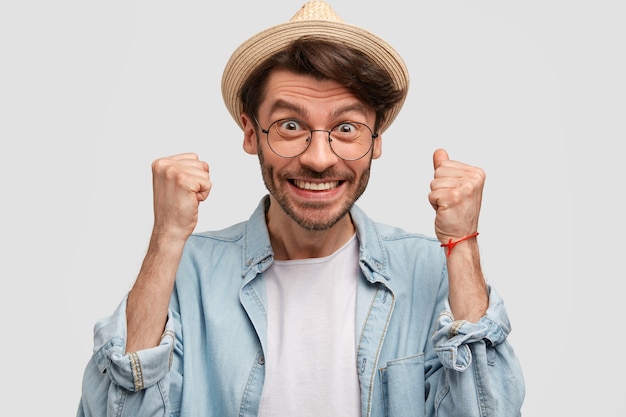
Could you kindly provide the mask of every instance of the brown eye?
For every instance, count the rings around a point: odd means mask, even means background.
[[[297,120],[293,119],[286,119],[276,123],[276,127],[282,132],[283,131],[298,132],[296,131],[308,130],[308,128],[305,128],[303,123]]]
[[[356,130],[354,126],[352,124],[346,123],[344,123],[337,126],[336,129],[337,132],[343,134],[349,134],[354,133],[355,129]]]

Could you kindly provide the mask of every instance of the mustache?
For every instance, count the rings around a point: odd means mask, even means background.
[[[282,179],[297,178],[305,178],[317,180],[331,179],[354,180],[354,174],[349,171],[344,172],[332,167],[324,171],[316,171],[309,169],[305,167],[301,167],[301,168],[295,171],[282,173],[281,175]]]

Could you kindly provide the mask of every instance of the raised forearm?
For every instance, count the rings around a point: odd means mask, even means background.
[[[154,225],[149,247],[136,281],[128,297],[127,310],[127,341],[126,352],[132,352],[158,345],[167,319],[167,313],[178,267],[186,240],[197,224],[198,206],[209,194],[211,187],[208,164],[199,160],[196,154],[186,153],[155,160],[152,165],[154,197]]]
[[[157,236],[153,234],[149,248],[136,281],[129,294],[127,305],[127,339],[126,351],[130,352],[157,346],[159,343],[166,323],[168,307],[174,285],[176,273],[184,245],[184,241],[176,240],[169,240],[162,236]]]
[[[447,257],[447,262],[449,286],[449,301],[451,310],[455,320],[466,320],[472,322],[478,321],[485,313],[489,304],[487,285],[482,272],[478,244],[475,237],[462,242],[456,246],[454,248]]]

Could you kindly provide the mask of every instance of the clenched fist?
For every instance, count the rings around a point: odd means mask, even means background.
[[[207,198],[211,188],[211,183],[208,164],[200,160],[195,153],[184,153],[155,160],[152,164],[153,184],[154,234],[171,239],[180,239],[185,240],[193,231],[197,223],[199,203]]]
[[[447,244],[450,240],[455,241],[477,232],[485,175],[484,171],[480,168],[467,165],[457,161],[450,160],[446,151],[438,148],[433,154],[434,176],[430,186],[429,201],[436,212],[435,221],[435,232],[437,237],[443,244]]]

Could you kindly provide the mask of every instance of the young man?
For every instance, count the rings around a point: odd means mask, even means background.
[[[506,339],[510,327],[503,303],[482,275],[476,236],[484,179],[483,170],[450,160],[444,150],[434,151],[434,172],[429,199],[436,212],[436,240],[375,223],[354,204],[367,187],[372,159],[381,156],[381,137],[402,106],[408,87],[408,74],[402,60],[387,42],[360,28],[343,23],[326,3],[312,0],[287,23],[275,26],[249,39],[236,50],[225,68],[222,87],[225,103],[244,133],[244,150],[259,157],[263,178],[269,193],[246,222],[218,231],[194,234],[200,202],[208,197],[211,187],[208,165],[193,154],[179,154],[153,162],[155,220],[149,248],[134,286],[113,315],[96,324],[94,354],[86,369],[78,416],[391,416],[519,416],[524,394],[523,377],[517,360]]]

